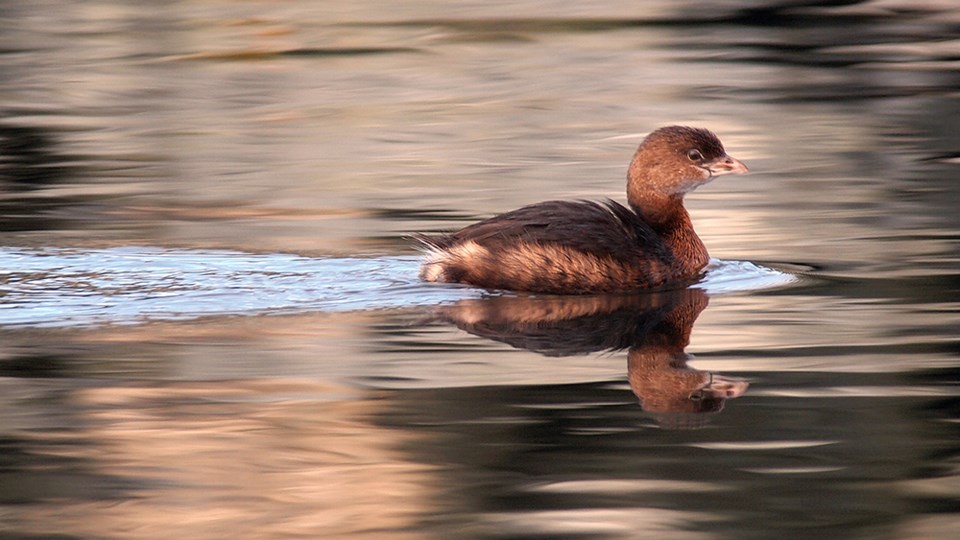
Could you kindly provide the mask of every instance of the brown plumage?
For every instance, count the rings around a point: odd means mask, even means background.
[[[627,193],[628,208],[613,201],[601,203],[586,201],[552,201],[531,205],[476,223],[449,235],[419,237],[429,251],[419,274],[426,281],[463,283],[485,288],[561,294],[628,291],[686,285],[696,280],[710,258],[694,229],[683,204],[683,195],[719,175],[744,173],[748,170],[743,163],[727,155],[719,139],[708,130],[671,125],[654,131],[639,146],[628,170]]]

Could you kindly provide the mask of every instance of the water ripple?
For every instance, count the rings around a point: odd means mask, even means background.
[[[348,311],[434,305],[487,294],[468,287],[420,283],[417,277],[419,259],[413,255],[370,258],[313,258],[281,253],[257,254],[219,250],[176,250],[126,247],[102,249],[77,249],[55,248],[38,249],[0,248],[0,324],[4,326],[83,326],[105,324],[129,324],[153,320],[176,320],[211,315],[321,311]],[[701,286],[715,294],[785,285],[795,280],[793,276],[747,262],[714,260]]]

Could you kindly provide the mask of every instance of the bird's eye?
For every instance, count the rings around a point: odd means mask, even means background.
[[[703,160],[703,156],[699,150],[695,149],[691,149],[686,154],[688,158],[692,161],[699,161]]]

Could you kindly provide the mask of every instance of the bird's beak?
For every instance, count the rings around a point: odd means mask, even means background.
[[[711,176],[715,176],[731,174],[744,174],[748,172],[748,167],[742,162],[725,154],[717,159],[705,164],[707,169],[711,172]]]

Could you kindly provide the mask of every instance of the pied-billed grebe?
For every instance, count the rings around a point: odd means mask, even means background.
[[[647,136],[634,155],[627,176],[627,208],[616,202],[552,201],[531,205],[476,223],[450,235],[418,237],[428,249],[419,276],[426,281],[464,283],[484,288],[547,293],[570,294],[629,291],[685,285],[694,281],[709,261],[707,250],[695,232],[682,202],[685,194],[721,175],[746,173],[748,169],[742,162],[727,155],[719,139],[709,130],[680,126],[659,128]]]

